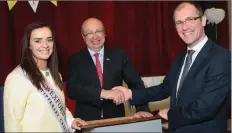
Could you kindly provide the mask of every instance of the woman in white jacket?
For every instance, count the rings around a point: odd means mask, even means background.
[[[72,132],[76,129],[80,130],[80,126],[88,124],[86,122],[78,118],[75,119],[65,105],[65,100],[63,90],[63,85],[61,77],[59,73],[58,66],[57,48],[56,48],[54,35],[51,28],[47,25],[43,23],[36,22],[27,26],[24,32],[22,40],[22,49],[21,62],[7,77],[4,86],[4,124],[6,132]]]

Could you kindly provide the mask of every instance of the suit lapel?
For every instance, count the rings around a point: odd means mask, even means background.
[[[104,88],[104,83],[106,83],[106,80],[109,79],[110,69],[111,68],[110,65],[112,61],[111,62],[112,58],[110,53],[110,49],[108,47],[104,46],[104,51],[103,66],[103,86]]]
[[[87,71],[89,75],[92,75],[90,76],[88,77],[92,77],[92,80],[97,82],[95,83],[98,84],[99,88],[100,86],[100,82],[98,77],[98,73],[97,72],[96,67],[90,54],[87,48],[86,49],[84,53],[85,57],[86,58],[82,58],[84,59],[83,62],[87,63],[84,65],[86,70],[86,73]]]
[[[198,54],[193,63],[187,75],[186,74],[186,78],[191,77],[192,77],[192,75],[196,73],[198,68],[203,65],[200,64],[204,63],[204,61],[207,57],[208,53],[210,50],[212,46],[212,42],[209,38],[208,40],[201,50]]]
[[[199,68],[201,68],[199,67],[204,65],[200,65],[205,62],[205,60],[207,57],[208,53],[210,50],[212,46],[212,42],[209,38],[208,40],[201,50],[198,54],[193,63],[190,69],[185,78],[185,80],[190,77],[191,77],[196,73],[197,73]],[[183,85],[184,87],[184,82],[185,82],[184,80],[181,88],[179,88],[179,94],[182,90]],[[178,104],[179,100],[178,102],[180,96],[179,95],[176,99]],[[180,69],[182,66],[181,64]],[[183,63],[184,62],[180,63],[183,64]],[[184,61],[184,58],[183,59]],[[178,80],[177,81],[178,83]]]
[[[178,62],[177,70],[177,74],[175,75],[176,77],[175,78],[175,82],[173,83],[176,83],[172,86],[174,86],[174,93],[172,93],[173,95],[172,96],[174,100],[173,101],[172,105],[176,105],[178,98],[176,97],[177,85],[178,81],[182,66],[184,62],[185,56],[187,52],[186,52],[182,54]]]

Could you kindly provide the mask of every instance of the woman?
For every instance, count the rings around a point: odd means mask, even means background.
[[[68,108],[65,107],[65,101],[64,94],[62,90],[62,80],[58,70],[58,63],[57,50],[56,46],[54,42],[55,38],[51,28],[47,25],[42,23],[35,22],[27,26],[24,32],[22,40],[22,49],[21,62],[7,77],[4,86],[4,112],[5,132],[10,132],[72,132],[76,129],[80,130],[80,125],[86,125],[86,122],[78,118],[74,119]]]

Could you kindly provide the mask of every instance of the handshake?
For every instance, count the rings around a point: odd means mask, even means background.
[[[101,98],[113,100],[116,105],[118,105],[125,102],[126,101],[132,98],[132,92],[131,90],[121,86],[117,86],[117,87],[112,88],[112,90],[108,90],[102,89],[101,96]]]

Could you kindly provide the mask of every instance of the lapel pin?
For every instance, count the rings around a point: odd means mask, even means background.
[[[112,60],[110,58],[106,58],[106,60]]]

